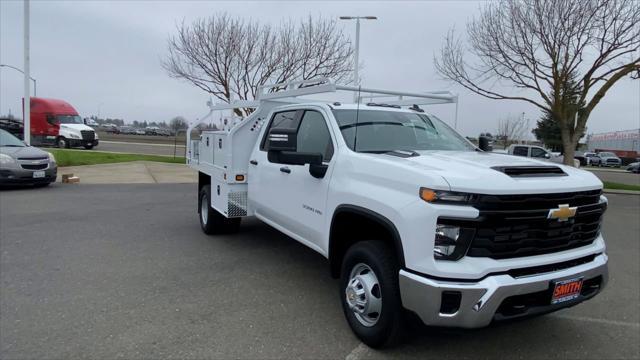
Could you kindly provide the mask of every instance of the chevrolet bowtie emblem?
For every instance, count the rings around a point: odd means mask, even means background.
[[[578,207],[571,207],[567,204],[562,204],[556,209],[550,209],[548,215],[548,219],[556,219],[561,222],[567,221],[571,218],[575,216]]]

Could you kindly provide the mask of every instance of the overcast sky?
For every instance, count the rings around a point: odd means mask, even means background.
[[[460,93],[458,129],[464,134],[474,136],[483,131],[495,132],[499,118],[524,114],[533,127],[540,114],[534,107],[520,102],[489,100],[465,91],[440,79],[435,72],[432,59],[448,29],[453,26],[463,30],[467,20],[477,14],[480,4],[472,1],[372,2],[300,2],[114,1],[31,1],[31,75],[37,79],[38,96],[63,99],[70,102],[84,117],[100,113],[101,117],[122,118],[126,121],[167,121],[178,114],[193,120],[206,113],[207,94],[185,82],[168,77],[160,64],[166,53],[166,40],[175,30],[176,22],[193,20],[220,11],[276,24],[286,18],[300,18],[310,14],[336,18],[340,15],[376,15],[380,20],[363,22],[361,30],[361,59],[365,67],[361,73],[363,86],[413,91],[448,90]],[[618,83],[594,111],[588,123],[588,132],[593,133],[636,128],[640,127],[640,81],[627,79]],[[23,1],[2,1],[0,5],[0,63],[23,68]],[[22,74],[3,67],[0,71],[0,114],[10,111],[21,118]],[[428,109],[453,125],[454,107],[450,105],[438,105]],[[345,33],[355,37],[355,22],[343,22]]]

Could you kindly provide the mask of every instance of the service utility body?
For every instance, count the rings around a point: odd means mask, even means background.
[[[203,130],[198,138],[190,139],[195,123],[188,129],[188,164],[199,172],[198,212],[203,231],[209,235],[236,232],[243,217],[253,216],[328,258],[331,275],[339,279],[339,294],[346,320],[356,335],[369,346],[380,347],[399,342],[407,321],[419,320],[429,326],[475,328],[487,326],[492,322],[548,313],[578,304],[600,293],[608,280],[607,255],[601,231],[602,218],[607,206],[600,180],[588,171],[535,159],[491,153],[485,137],[476,146],[420,106],[457,102],[457,96],[448,92],[414,93],[339,85],[325,79],[263,86],[255,101],[242,101],[210,106],[209,120],[218,111],[253,109],[248,117],[228,120],[221,130]],[[304,97],[341,91],[357,93],[357,102],[351,105]]]

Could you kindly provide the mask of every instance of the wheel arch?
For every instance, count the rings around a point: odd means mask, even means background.
[[[200,194],[203,188],[206,186],[211,184],[211,178],[209,175],[199,171],[198,174],[198,185],[197,196],[198,200],[197,205],[198,213],[200,213],[201,205],[201,199]]]
[[[400,235],[394,223],[386,217],[376,212],[366,208],[354,205],[346,204],[337,206],[332,216],[329,239],[329,249],[328,254],[330,265],[331,276],[335,278],[339,277],[342,260],[348,248],[359,241],[370,240],[378,240],[387,241],[394,250],[401,268],[405,267],[404,255],[402,243]],[[357,227],[356,232],[348,227]]]

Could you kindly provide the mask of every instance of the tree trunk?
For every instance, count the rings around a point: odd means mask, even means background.
[[[565,165],[574,166],[574,160],[576,144],[571,138],[569,142],[567,142],[563,141],[563,145],[564,155],[563,162]]]

